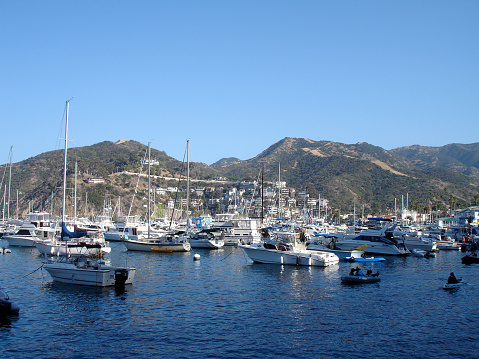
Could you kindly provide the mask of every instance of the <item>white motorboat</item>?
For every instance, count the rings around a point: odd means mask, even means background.
[[[191,248],[219,249],[223,247],[225,243],[223,239],[225,233],[217,229],[205,229],[190,236],[189,241]]]
[[[275,244],[268,242],[262,243],[255,243],[248,245],[239,245],[239,247],[243,249],[253,262],[261,263],[308,266],[314,266],[325,267],[339,263],[339,258],[335,254],[321,251],[302,250],[290,245],[279,243]]]
[[[247,245],[239,245],[246,253],[252,261],[259,263],[280,264],[289,265],[316,266],[325,267],[339,263],[339,259],[337,255],[327,252],[310,250],[306,250],[305,244],[298,239],[298,233],[287,231],[278,231],[273,233],[273,239],[265,241],[261,243],[254,243]]]
[[[9,246],[35,247],[35,241],[51,238],[55,235],[55,230],[50,225],[50,220],[49,213],[43,212],[33,212],[27,214],[24,219],[23,222],[18,231],[12,234],[4,234],[3,238],[8,241]]]
[[[336,248],[344,250],[351,250],[364,245],[364,252],[370,254],[393,255],[404,255],[409,254],[409,250],[405,247],[404,243],[401,243],[394,239],[392,235],[390,234],[386,236],[386,232],[391,223],[389,222],[386,226],[378,230],[376,229],[367,229],[361,232],[355,237],[351,239],[339,239],[336,243]]]
[[[7,234],[2,237],[8,242],[9,246],[31,247],[35,247],[35,242],[39,240],[39,238],[36,233],[36,227],[32,224],[24,224],[15,234]]]
[[[108,265],[102,260],[95,261],[85,257],[78,257],[74,259],[66,257],[60,257],[58,261],[53,261],[43,264],[43,268],[48,272],[54,281],[65,283],[89,286],[101,287],[112,286],[120,286],[133,283],[136,271],[136,268],[130,267],[119,267]]]
[[[309,250],[327,252],[333,253],[338,256],[340,260],[342,260],[348,257],[351,258],[360,258],[364,256],[364,250],[357,248],[349,250],[341,250],[336,248],[335,243],[338,237],[333,235],[327,234],[316,234],[307,244],[306,249]]]

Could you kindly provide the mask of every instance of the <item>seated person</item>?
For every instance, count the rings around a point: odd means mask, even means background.
[[[455,276],[453,272],[451,272],[449,277],[447,281],[448,284],[454,284],[459,283],[459,282]]]

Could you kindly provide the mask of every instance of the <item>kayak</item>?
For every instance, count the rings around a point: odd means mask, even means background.
[[[349,262],[381,262],[387,260],[383,257],[376,257],[378,258],[373,257],[365,258],[361,257],[359,258],[349,257],[345,257],[344,259]]]
[[[380,281],[380,278],[376,276],[375,277],[371,276],[369,276],[347,275],[349,276],[342,276],[341,278],[341,282],[347,284],[352,284],[371,283],[375,283]]]

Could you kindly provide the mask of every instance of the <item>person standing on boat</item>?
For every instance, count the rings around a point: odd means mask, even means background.
[[[449,277],[447,281],[448,284],[454,284],[459,283],[459,282],[455,276],[453,272],[451,272]]]

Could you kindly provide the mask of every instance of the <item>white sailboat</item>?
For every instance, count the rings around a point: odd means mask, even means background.
[[[173,252],[186,252],[191,250],[191,247],[185,232],[180,231],[170,232],[163,234],[153,236],[151,232],[150,223],[150,198],[151,194],[150,173],[150,158],[151,142],[148,145],[148,222],[148,231],[146,235],[129,235],[124,237],[123,243],[127,250],[135,251],[156,252],[164,252],[168,253]]]
[[[53,261],[43,264],[43,268],[50,274],[54,281],[65,283],[100,287],[111,286],[121,286],[132,283],[135,277],[136,269],[131,267],[120,267],[108,265],[102,260],[96,262],[86,257],[78,257],[74,259],[70,256],[67,248],[66,256],[62,257],[57,261]],[[68,121],[69,101],[66,101],[66,108],[65,142],[64,159],[63,192],[62,233],[62,238],[64,234],[71,235],[66,228],[65,223],[65,205],[66,183],[67,145]]]

